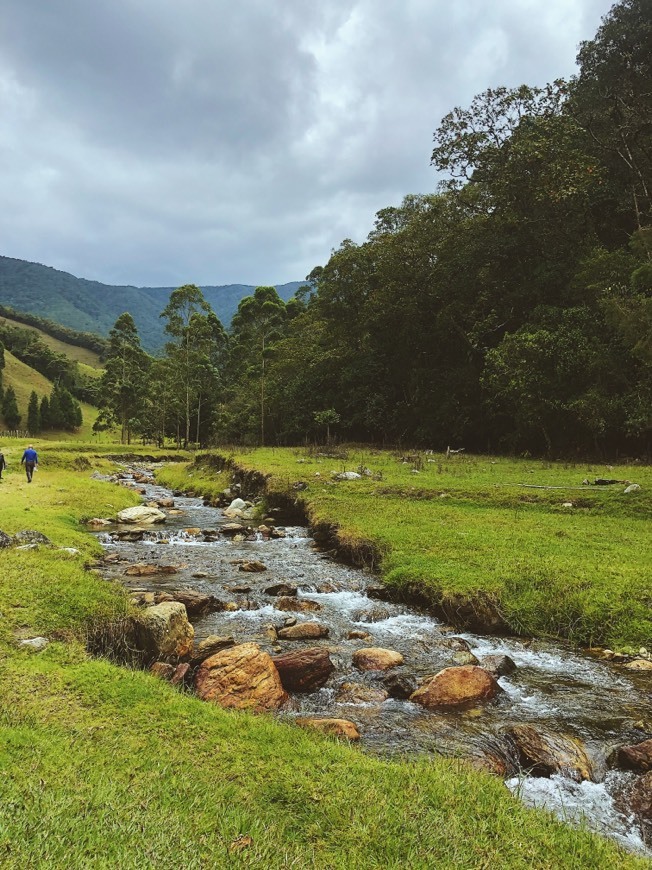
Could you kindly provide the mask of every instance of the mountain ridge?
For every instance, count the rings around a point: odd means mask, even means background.
[[[39,315],[75,329],[107,335],[119,315],[128,310],[134,318],[144,347],[152,352],[166,343],[163,324],[159,317],[169,295],[176,287],[139,287],[135,285],[113,285],[78,277],[53,267],[30,261],[0,255],[0,304],[8,305],[17,310]],[[241,299],[254,293],[255,285],[239,284],[201,286],[204,296],[224,325],[228,327]],[[280,297],[286,302],[304,282],[296,281],[275,286]]]

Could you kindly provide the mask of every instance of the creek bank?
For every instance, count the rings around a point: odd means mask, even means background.
[[[296,482],[284,490],[270,487],[269,483],[271,475],[243,468],[227,457],[212,454],[202,456],[195,460],[196,467],[209,469],[219,473],[230,472],[230,486],[224,490],[219,498],[211,498],[209,494],[200,493],[214,507],[226,507],[234,496],[253,499],[264,499],[270,513],[274,513],[276,520],[288,525],[307,526],[311,536],[329,556],[348,565],[375,573],[379,570],[384,554],[382,550],[375,542],[365,539],[349,540],[337,524],[314,520],[309,504],[300,494],[305,487]],[[518,630],[508,622],[501,610],[499,601],[484,592],[464,595],[458,594],[448,595],[412,583],[399,588],[384,585],[378,588],[376,598],[423,609],[457,628],[488,634],[519,634]]]

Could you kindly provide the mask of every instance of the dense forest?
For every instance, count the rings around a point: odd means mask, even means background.
[[[227,334],[197,288],[189,285],[174,292],[162,316],[169,341],[165,357],[155,360],[143,353],[132,317],[123,314],[111,333],[103,391],[106,405],[98,426],[120,423],[125,439],[132,434],[160,440],[166,435],[204,444],[216,438],[241,443],[289,444],[327,436],[438,448],[463,445],[468,449],[542,452],[649,452],[652,418],[652,0],[624,0],[611,8],[593,40],[580,44],[577,76],[543,87],[491,88],[445,117],[435,132],[432,165],[447,177],[434,194],[407,196],[401,205],[381,210],[364,244],[344,240],[325,266],[315,268],[296,297],[285,303],[270,286],[241,301]]]

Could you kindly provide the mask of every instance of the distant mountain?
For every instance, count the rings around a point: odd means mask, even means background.
[[[160,316],[174,287],[152,287],[114,286],[75,277],[71,274],[32,262],[0,256],[0,303],[21,311],[33,313],[78,330],[107,335],[119,315],[127,311],[134,317],[143,345],[150,351],[160,348],[166,341]],[[236,284],[220,286],[205,286],[201,288],[206,299],[225,326],[229,325],[241,299],[253,294],[255,287],[251,285]],[[275,287],[281,298],[287,302],[304,282],[291,282]]]

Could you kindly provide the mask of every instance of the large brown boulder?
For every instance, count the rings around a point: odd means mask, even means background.
[[[356,741],[360,739],[360,733],[356,725],[352,722],[346,719],[326,718],[300,718],[296,720],[299,725],[315,729],[331,736],[344,738],[352,741]]]
[[[495,678],[485,670],[476,666],[470,665],[466,666],[445,668],[419,688],[411,695],[410,700],[430,709],[454,707],[475,702],[491,700],[501,690]]]
[[[329,633],[329,629],[316,622],[306,622],[283,628],[279,630],[277,634],[279,639],[288,640],[302,640],[317,639],[327,637]]]
[[[272,660],[279,673],[283,687],[289,692],[308,692],[319,688],[325,684],[334,668],[327,649],[312,647],[314,648],[303,649],[275,656]]]
[[[516,725],[507,730],[507,735],[515,747],[522,767],[526,768],[531,775],[547,777],[556,774],[561,774],[579,782],[593,779],[592,765],[581,742],[570,736],[539,730],[531,725]]]
[[[222,651],[208,658],[200,665],[195,678],[195,685],[198,696],[203,700],[211,701],[223,707],[258,712],[277,710],[287,702],[288,696],[283,688],[279,674],[270,656],[254,643],[246,643]]]
[[[385,671],[402,664],[404,660],[402,655],[396,651],[380,648],[371,647],[358,650],[352,656],[353,664],[358,670],[365,671],[376,670]]]
[[[136,635],[138,646],[148,656],[157,660],[179,659],[188,655],[192,650],[194,639],[194,630],[188,621],[185,606],[178,602],[164,602],[146,609],[139,615],[136,621]]]
[[[618,762],[620,766],[629,769],[640,771],[648,771],[652,770],[652,738],[638,744],[630,745],[621,747],[618,752]]]

